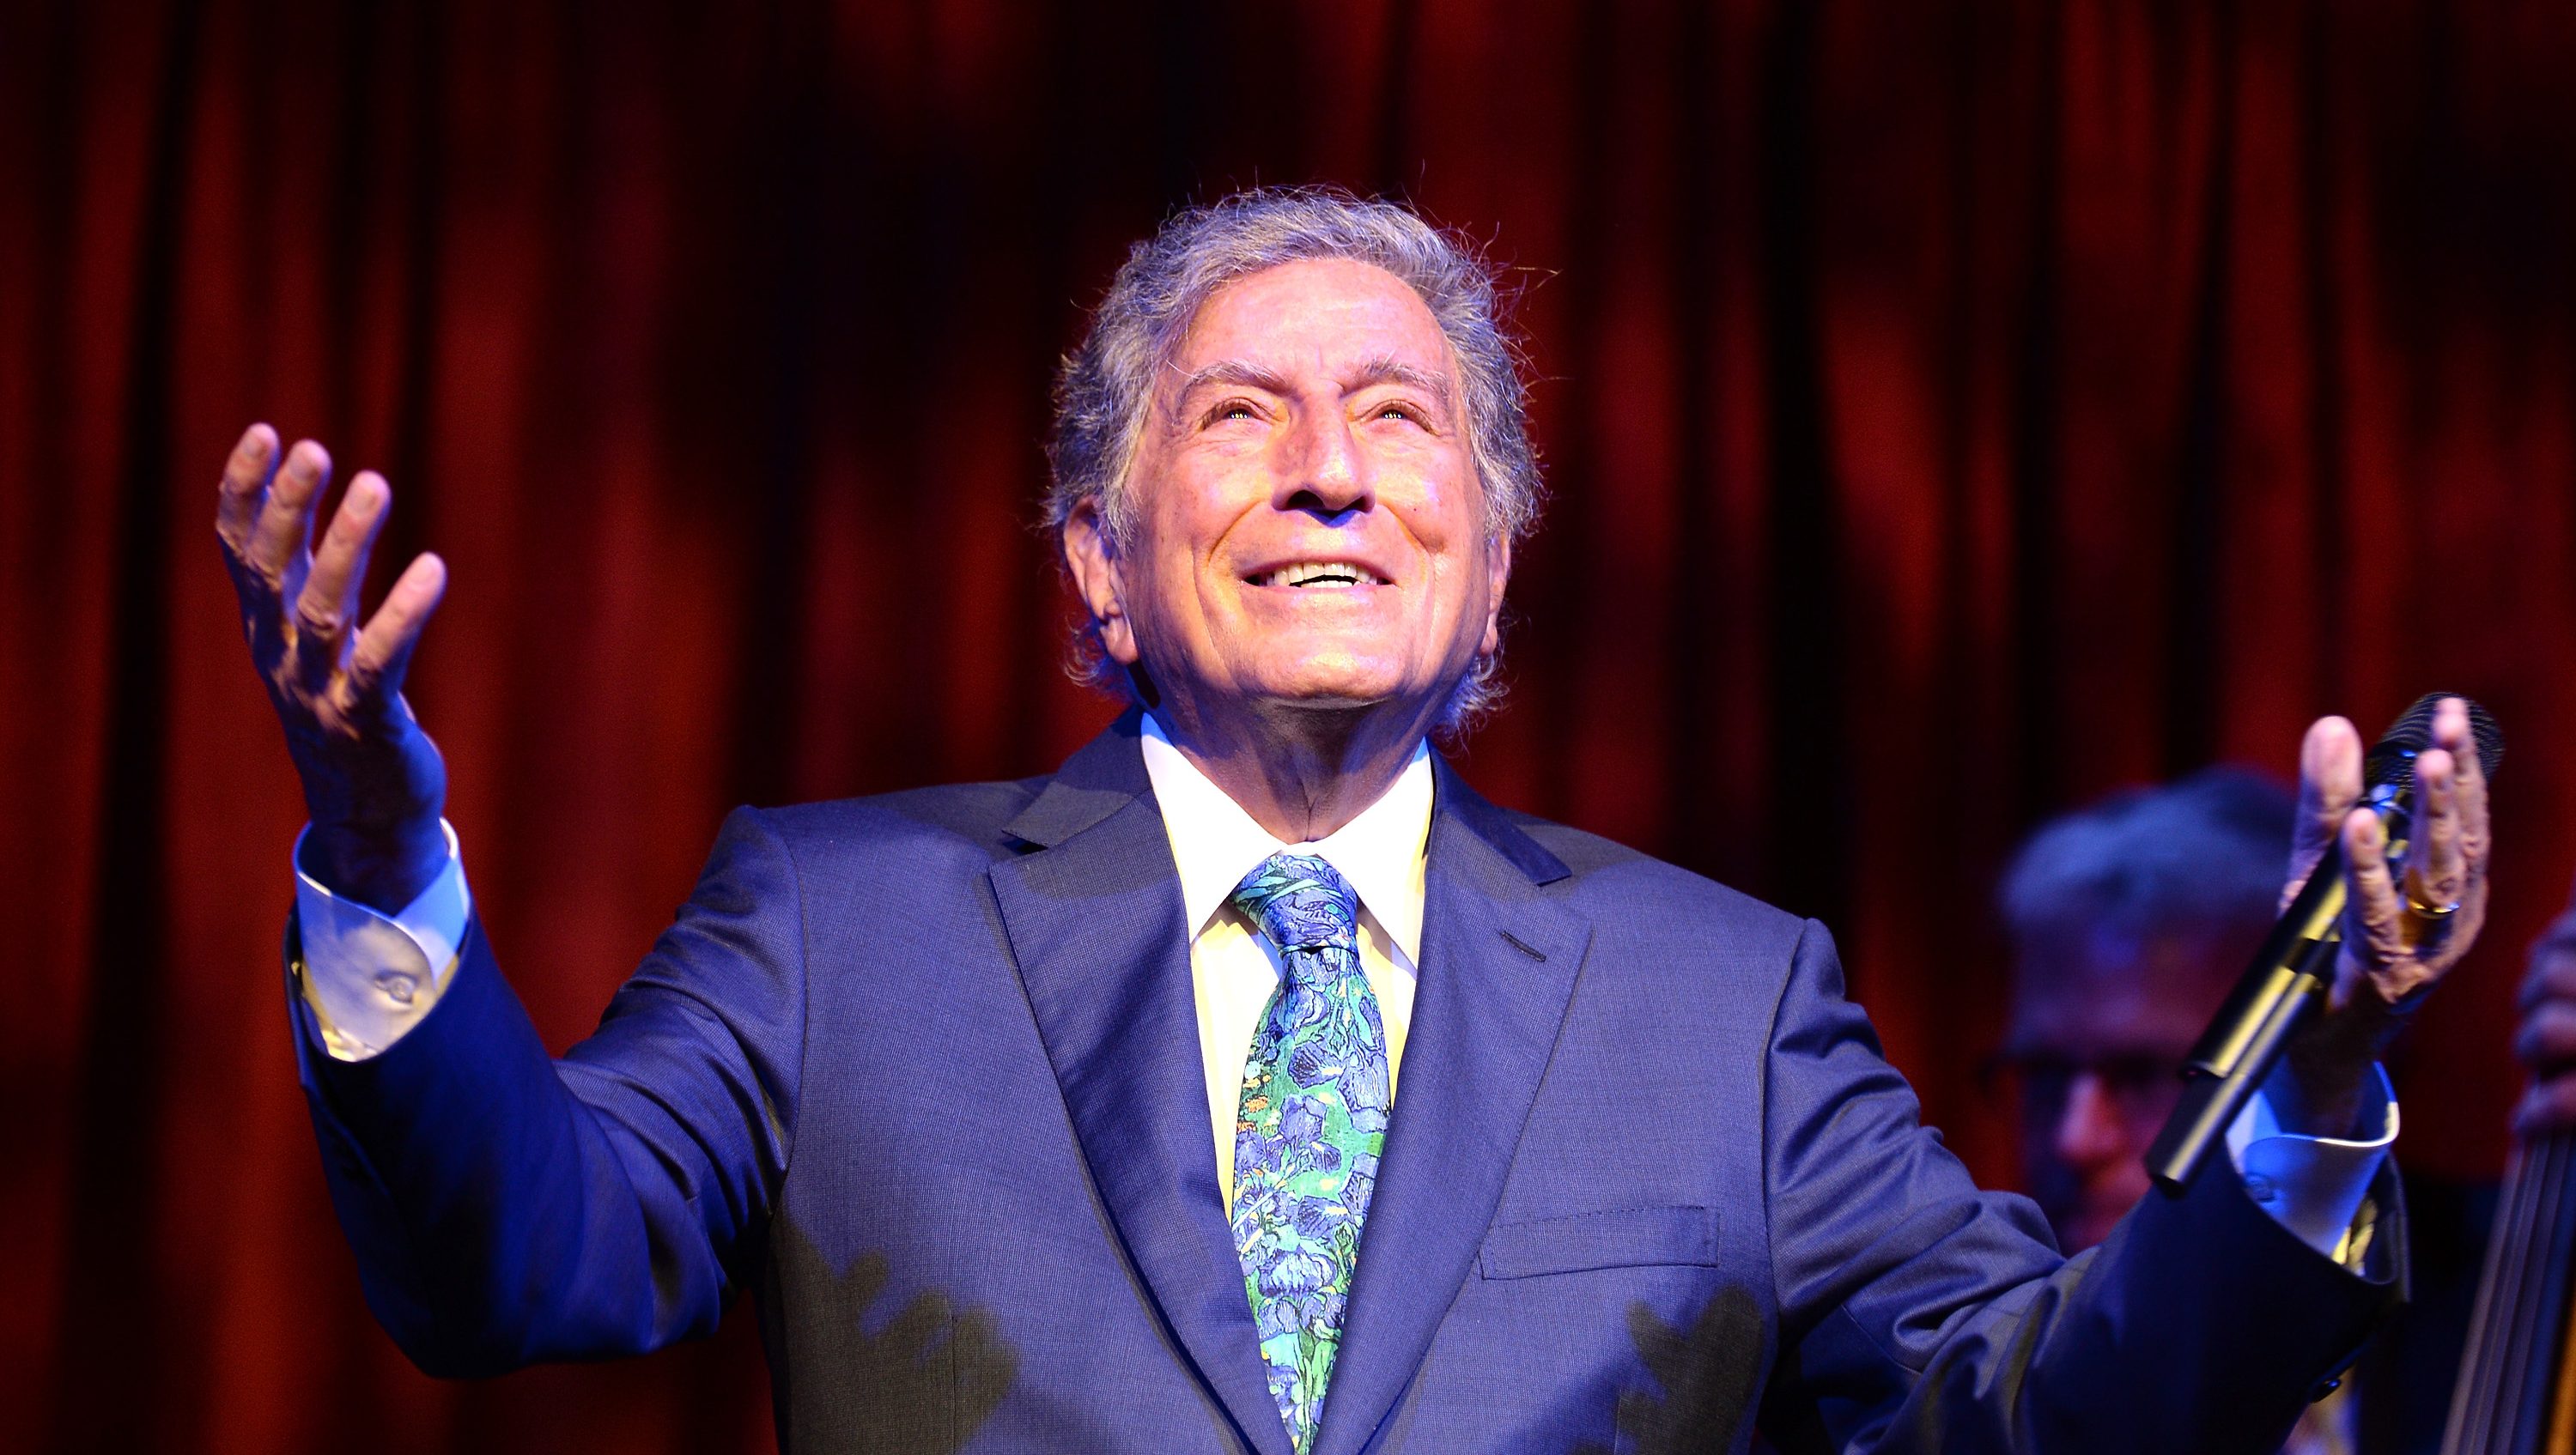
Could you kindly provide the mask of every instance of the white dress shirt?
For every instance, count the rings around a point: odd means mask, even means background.
[[[1149,713],[1143,725],[1143,756],[1178,868],[1191,944],[1192,977],[1220,1185],[1231,1203],[1237,1111],[1253,1036],[1282,973],[1276,948],[1229,899],[1240,880],[1272,855],[1286,849],[1323,858],[1342,874],[1360,900],[1358,947],[1363,972],[1377,1001],[1385,1036],[1391,1102],[1398,1078],[1414,1000],[1424,898],[1424,867],[1434,788],[1427,747],[1420,744],[1389,790],[1351,821],[1323,839],[1293,846],[1276,839],[1181,754]]]
[[[1385,1029],[1392,1097],[1410,1027],[1425,899],[1424,873],[1434,785],[1427,747],[1419,747],[1387,792],[1344,827],[1320,841],[1291,847],[1273,838],[1178,751],[1149,713],[1141,733],[1144,762],[1171,844],[1192,939],[1190,957],[1202,1060],[1219,1183],[1231,1201],[1235,1114],[1254,1030],[1281,973],[1274,948],[1228,900],[1245,873],[1284,847],[1323,857],[1339,870],[1360,899],[1359,953]],[[301,870],[301,836],[295,852],[305,964],[303,990],[330,1055],[351,1062],[382,1053],[430,1011],[452,973],[472,908],[457,839],[448,827],[449,863],[416,900],[391,918],[336,895]],[[2300,1239],[2347,1266],[2357,1266],[2371,1229],[2356,1225],[2367,1191],[2398,1130],[2397,1110],[2383,1073],[2373,1072],[2374,1096],[2357,1139],[2323,1139],[2283,1133],[2260,1093],[2228,1129],[2230,1157],[2256,1203]]]
[[[310,829],[299,834],[291,854],[297,877],[300,936],[305,959],[303,990],[329,1054],[342,1061],[366,1060],[389,1047],[432,1009],[452,973],[471,913],[471,897],[463,871],[460,845],[453,826],[441,820],[449,857],[440,874],[406,907],[390,919],[363,904],[335,895],[303,870],[302,854]]]

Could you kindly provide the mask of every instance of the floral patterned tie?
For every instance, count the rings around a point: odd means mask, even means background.
[[[1238,1110],[1232,1227],[1273,1395],[1299,1455],[1310,1449],[1335,1357],[1365,1217],[1388,1125],[1391,1087],[1381,1016],[1356,952],[1356,895],[1332,864],[1316,856],[1281,852],[1251,871],[1230,898],[1278,949],[1283,974],[1254,1035]]]

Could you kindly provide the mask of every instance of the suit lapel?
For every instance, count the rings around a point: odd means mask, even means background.
[[[1439,783],[1426,867],[1426,905],[1416,1002],[1379,1182],[1372,1195],[1344,1329],[1316,1440],[1315,1455],[1344,1455],[1362,1449],[1386,1418],[1426,1354],[1433,1332],[1456,1297],[1489,1225],[1589,940],[1589,924],[1538,891],[1540,885],[1567,877],[1567,868],[1435,758]]]
[[[1119,1236],[1176,1340],[1250,1445],[1270,1455],[1288,1455],[1287,1434],[1268,1390],[1256,1333],[1217,1183],[1182,900],[1165,830],[1144,774],[1132,711],[1075,757],[1008,830],[1038,850],[994,865],[989,875],[1035,1018],[1088,1166]]]

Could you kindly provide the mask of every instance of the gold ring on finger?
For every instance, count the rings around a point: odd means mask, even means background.
[[[2442,905],[2429,905],[2414,897],[2410,892],[2405,897],[2407,907],[2410,913],[2420,919],[2428,921],[2438,921],[2455,914],[2461,909],[2462,902],[2459,898]]]

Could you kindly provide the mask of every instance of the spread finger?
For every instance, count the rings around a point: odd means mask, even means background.
[[[2576,1005],[2563,1001],[2551,1001],[2540,1006],[2525,1017],[2514,1038],[2514,1054],[2527,1065],[2546,1071],[2563,1067],[2576,1059]]]
[[[266,494],[251,533],[247,563],[282,594],[299,586],[309,545],[314,509],[329,483],[331,467],[329,455],[318,443],[307,439],[294,445]]]
[[[219,489],[217,528],[219,538],[235,557],[246,551],[264,496],[278,463],[277,437],[267,424],[254,424],[245,431],[226,461]]]
[[[2518,994],[2518,1006],[2525,1010],[2552,998],[2576,999],[2576,916],[2563,915],[2542,934],[2531,949],[2528,966]]]
[[[2532,1086],[2516,1109],[2513,1118],[2516,1131],[2527,1135],[2576,1125],[2576,1075],[2561,1077]]]
[[[384,701],[399,691],[403,673],[425,623],[437,607],[446,586],[446,569],[442,558],[426,552],[408,565],[359,635],[350,664],[351,687],[364,701]]]
[[[2455,772],[2454,787],[2464,874],[2471,886],[2485,880],[2491,847],[2489,786],[2483,761],[2469,727],[2465,703],[2453,712],[2447,703],[2436,723],[2436,739],[2453,754]]]
[[[2407,857],[2407,894],[2416,904],[2437,911],[2458,904],[2464,896],[2465,884],[2453,757],[2441,749],[2431,749],[2418,757],[2416,798]]]
[[[2302,743],[2298,812],[2294,825],[2288,878],[2281,902],[2286,905],[2315,868],[2359,794],[2361,785],[2361,751],[2358,735],[2347,719],[2329,716],[2312,724]]]
[[[369,550],[384,521],[389,494],[380,475],[363,471],[350,485],[312,561],[297,602],[297,669],[308,691],[320,691],[341,660],[344,639],[355,616]]]
[[[2346,821],[2343,829],[2349,899],[2347,937],[2362,956],[2364,967],[2375,975],[2408,958],[2409,947],[2402,922],[2403,913],[2386,859],[2386,834],[2376,815],[2357,809]]]

